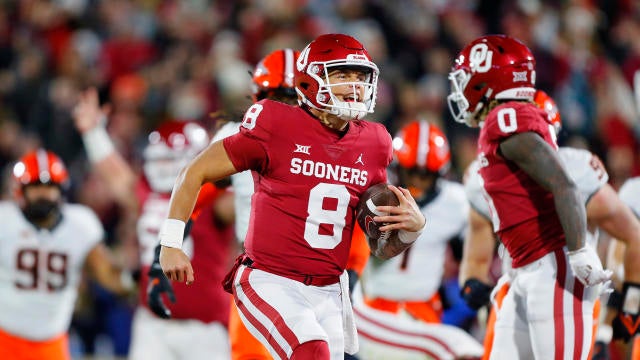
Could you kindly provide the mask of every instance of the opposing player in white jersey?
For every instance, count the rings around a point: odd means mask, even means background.
[[[450,153],[447,139],[437,126],[426,121],[413,121],[402,128],[392,141],[399,183],[411,192],[425,217],[430,220],[431,226],[423,232],[414,245],[400,256],[381,262],[372,258],[366,266],[361,283],[362,295],[354,290],[354,306],[361,349],[358,356],[364,359],[424,359],[428,358],[451,359],[463,356],[479,356],[482,352],[482,346],[465,331],[457,327],[441,324],[443,308],[438,289],[442,282],[446,250],[450,240],[464,237],[469,206],[461,184],[442,178],[450,164]]]
[[[633,269],[625,267],[623,279],[622,293],[614,293],[619,295],[617,304],[611,304],[618,308],[618,313],[615,318],[613,324],[613,339],[621,339],[625,342],[634,339],[631,359],[640,359],[640,336],[638,336],[640,328],[639,312],[640,298],[638,278],[637,273],[632,274]],[[629,206],[637,218],[640,219],[640,177],[635,177],[626,181],[620,189],[618,194],[621,200]],[[625,265],[629,259],[629,246],[635,246],[626,242],[625,251]]]
[[[558,153],[560,159],[567,172],[576,185],[585,202],[588,227],[586,242],[593,247],[597,247],[598,229],[602,229],[609,233],[619,235],[625,242],[634,243],[639,242],[640,225],[633,217],[630,211],[620,200],[611,186],[607,184],[608,174],[597,156],[586,150],[560,147]],[[489,274],[489,267],[494,254],[495,242],[491,222],[491,210],[484,194],[482,179],[478,172],[479,164],[476,159],[468,168],[465,174],[465,190],[471,206],[469,223],[470,227],[466,238],[460,274],[460,281],[463,287],[462,292],[463,297],[470,306],[477,309],[489,302],[491,289]],[[500,308],[504,297],[508,291],[510,283],[511,261],[508,253],[501,248],[500,252],[503,263],[503,274],[494,289],[491,298],[493,304],[485,339],[485,352],[484,359],[500,355],[499,345],[493,345],[493,329],[496,313]],[[537,91],[534,100],[539,106],[547,111],[549,123],[558,131],[561,125],[560,116],[554,101],[545,92]],[[594,310],[594,319],[598,319],[599,305]],[[603,340],[607,340],[606,330],[601,335]]]
[[[198,272],[210,274],[197,285],[171,284],[161,271],[158,261],[159,248],[157,237],[162,222],[168,213],[171,188],[181,168],[210,142],[205,128],[195,122],[166,120],[148,135],[148,142],[143,151],[143,173],[140,177],[114,147],[102,121],[107,114],[100,106],[96,89],[88,89],[81,97],[73,114],[76,127],[81,132],[86,151],[91,164],[120,206],[134,206],[135,224],[141,262],[140,300],[133,319],[129,359],[144,360],[214,359],[227,360],[229,356],[227,329],[229,298],[219,285],[225,274],[227,265],[233,258],[233,240],[231,222],[233,218],[232,195],[209,184],[200,188],[197,204],[190,218],[189,229],[185,234],[185,248]]]
[[[96,215],[87,206],[65,203],[63,196],[64,189],[70,181],[65,166],[57,155],[41,148],[23,156],[13,168],[14,186],[14,201],[0,201],[0,217],[2,221],[0,234],[0,359],[29,360],[71,360],[67,333],[77,295],[77,287],[85,268],[105,288],[115,293],[125,295],[134,289],[134,282],[114,264],[102,240],[105,233]]]

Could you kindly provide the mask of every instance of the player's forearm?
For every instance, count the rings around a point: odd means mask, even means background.
[[[372,252],[375,256],[383,260],[389,259],[398,255],[410,247],[414,243],[405,243],[401,241],[396,237],[393,237],[386,241],[379,241],[377,249]]]
[[[130,273],[115,263],[114,257],[104,244],[99,244],[87,255],[87,262],[89,269],[97,283],[109,291],[119,295],[126,295],[131,293],[135,287],[135,284]]]
[[[625,281],[640,282],[640,262],[637,261],[640,255],[640,223],[636,218],[632,211],[621,201],[613,191],[607,188],[605,195],[608,194],[606,206],[599,207],[605,209],[604,214],[598,218],[597,225],[624,245],[624,277]],[[587,207],[588,211],[592,208]]]
[[[579,194],[574,185],[570,187],[560,188],[553,192],[556,211],[565,234],[568,251],[577,250],[585,246],[586,232],[586,211]]]
[[[108,156],[97,163],[93,164],[99,175],[105,182],[110,192],[118,204],[125,207],[132,207],[136,201],[134,194],[135,176],[131,168],[121,156],[117,152],[113,152]]]
[[[477,211],[471,207],[469,215],[469,228],[465,237],[463,253],[463,257],[460,265],[459,280],[460,284],[464,284],[465,281],[473,277],[487,283],[489,282],[489,274],[491,263],[493,259],[496,240],[494,236],[491,223]]]
[[[544,189],[553,193],[556,211],[565,234],[567,246],[570,251],[577,250],[585,246],[586,228],[586,211],[580,195],[575,185],[562,165],[556,151],[537,134],[529,132],[514,135],[500,143],[500,149],[503,155],[515,163],[532,178]]]
[[[459,283],[462,284],[470,278],[475,278],[489,284],[489,274],[491,262],[490,258],[482,257],[468,256],[464,255],[460,265],[459,276]]]
[[[105,181],[110,192],[121,206],[131,206],[131,199],[135,198],[133,195],[134,190],[135,176],[132,169],[126,161],[117,151],[104,126],[99,124],[82,134],[83,142],[89,161],[100,177]]]
[[[188,166],[182,170],[176,180],[170,200],[170,208],[168,218],[182,221],[186,224],[194,208],[199,191],[204,180],[190,169],[192,169]]]

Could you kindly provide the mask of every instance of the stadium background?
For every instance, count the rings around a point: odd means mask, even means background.
[[[634,75],[640,67],[640,3],[629,0],[504,1],[460,0],[246,0],[242,1],[84,0],[0,0],[0,163],[5,197],[9,195],[7,179],[12,163],[27,151],[41,145],[59,154],[70,168],[73,184],[67,196],[71,201],[85,203],[96,211],[107,229],[109,246],[132,268],[136,262],[135,237],[124,223],[133,220],[117,207],[99,178],[90,172],[80,136],[75,129],[70,114],[79,92],[90,86],[98,86],[102,101],[111,103],[112,113],[107,128],[119,151],[140,171],[141,151],[148,133],[160,122],[167,119],[198,120],[213,133],[222,113],[237,118],[250,102],[250,69],[262,56],[279,47],[301,48],[320,33],[339,32],[353,35],[363,43],[381,70],[376,112],[370,119],[384,123],[392,133],[408,121],[424,118],[442,127],[452,144],[453,166],[448,176],[459,181],[464,169],[474,156],[476,131],[454,123],[449,117],[445,99],[449,91],[447,77],[453,57],[468,41],[486,33],[505,33],[523,40],[532,50],[537,60],[537,86],[556,99],[564,122],[559,143],[589,149],[602,157],[614,188],[640,173],[639,148],[640,130],[638,105],[633,92]],[[77,358],[93,353],[103,356],[126,355],[132,309],[136,300],[117,299],[87,281],[83,286],[72,328],[74,353]]]

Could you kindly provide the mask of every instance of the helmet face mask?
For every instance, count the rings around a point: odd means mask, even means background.
[[[447,101],[452,117],[458,122],[466,122],[470,125],[467,121],[471,118],[469,111],[468,113],[469,103],[465,97],[463,91],[471,76],[463,70],[459,69],[454,71],[449,74],[448,79],[450,79],[452,91],[447,97]]]
[[[447,98],[448,105],[454,120],[475,127],[482,119],[483,111],[492,100],[523,100],[532,101],[535,93],[535,60],[530,50],[518,40],[504,35],[488,35],[479,38],[466,45],[456,59],[455,64],[448,77],[451,84],[451,92]]]
[[[149,135],[149,142],[143,152],[144,163],[143,168],[144,175],[152,190],[159,193],[170,193],[177,177],[182,169],[201,151],[208,145],[209,138],[205,129],[196,123],[192,122],[167,121],[163,123]]]
[[[344,120],[362,119],[368,113],[372,113],[375,107],[379,71],[376,65],[371,60],[369,55],[360,42],[349,36],[341,34],[327,34],[319,37],[308,45],[299,56],[296,65],[296,89],[300,103],[310,107],[336,116]],[[330,78],[335,71],[346,72],[355,71],[365,75],[363,80],[339,82],[331,82]],[[336,95],[337,89],[352,89],[342,97],[351,97],[355,101],[343,101]]]

